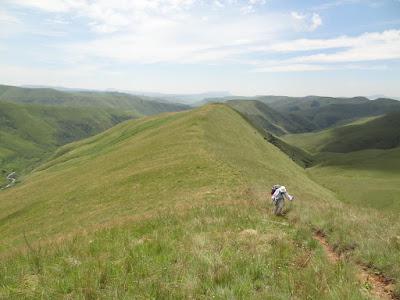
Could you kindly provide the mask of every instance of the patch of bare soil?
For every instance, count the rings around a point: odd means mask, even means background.
[[[383,275],[375,272],[374,270],[366,266],[357,263],[357,276],[360,281],[372,295],[378,299],[391,300],[395,300],[399,299],[394,295],[394,287],[393,280],[389,279]],[[320,231],[316,231],[314,235],[314,239],[320,243],[324,250],[328,258],[332,263],[336,263],[342,259],[342,256],[335,252],[333,248],[329,244],[324,233]]]

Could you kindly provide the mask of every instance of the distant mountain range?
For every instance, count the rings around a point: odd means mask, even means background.
[[[102,90],[91,89],[73,88],[68,88],[55,86],[35,85],[24,85],[23,88],[50,89],[69,92],[114,92],[134,95],[137,96],[143,96],[157,101],[166,102],[164,101],[178,103],[189,105],[202,101],[209,98],[217,98],[228,97],[233,96],[227,91],[213,91],[200,93],[180,94],[174,94],[154,92],[137,91],[122,89],[111,89],[113,88]]]

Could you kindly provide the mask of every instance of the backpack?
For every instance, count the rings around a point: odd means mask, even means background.
[[[279,185],[274,185],[271,190],[271,197],[275,192],[276,190],[282,186]]]

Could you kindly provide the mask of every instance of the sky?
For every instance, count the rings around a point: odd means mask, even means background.
[[[313,95],[336,96],[361,96],[384,95],[390,97],[400,97],[400,0],[307,0],[53,0],[0,0],[0,84],[23,85],[43,85],[93,89],[110,89],[170,93],[195,93],[211,91],[227,91],[236,95],[279,95],[300,96]]]

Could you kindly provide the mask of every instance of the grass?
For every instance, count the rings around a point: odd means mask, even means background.
[[[400,148],[386,150],[366,150],[343,154],[335,154],[329,153],[321,155],[320,159],[322,162],[316,166],[307,170],[313,179],[331,190],[335,191],[339,198],[343,201],[361,207],[370,207],[390,213],[396,213],[400,212],[400,203],[398,195],[400,194]]]
[[[4,185],[6,180],[3,175],[15,170],[20,175],[27,173],[50,156],[59,146],[74,141],[99,133],[124,120],[142,116],[188,109],[186,105],[162,102],[156,99],[115,92],[92,92],[62,91],[46,88],[23,88],[12,86],[0,85],[0,137],[1,141],[0,150],[0,186]]]
[[[61,145],[96,134],[109,128],[119,122],[136,116],[135,114],[107,109],[62,107],[52,107],[40,105],[21,105],[5,102],[0,102],[0,136],[1,140],[0,151],[0,168],[3,176],[12,170],[19,172],[28,170],[50,155],[55,149]]]
[[[400,113],[396,112],[377,117],[373,117],[362,119],[346,125],[332,128],[318,132],[285,135],[283,139],[287,142],[302,148],[312,153],[325,152],[345,153],[368,149],[388,149],[400,146]]]
[[[24,104],[31,104],[57,106],[70,107],[91,107],[124,111],[128,111],[133,114],[142,116],[155,114],[164,112],[177,111],[188,109],[187,105],[164,102],[160,102],[160,99],[142,96],[138,96],[124,93],[114,92],[86,91],[62,91],[49,88],[24,88],[13,86],[0,85],[0,100],[10,102]]]
[[[308,124],[307,122],[303,122],[287,116],[286,114],[277,111],[265,104],[259,101],[253,100],[232,100],[225,103],[239,112],[249,120],[255,126],[263,129],[273,134],[278,136],[289,133],[309,131],[314,129],[313,124]]]
[[[213,298],[228,299],[239,298],[274,299],[367,299],[362,283],[357,282],[351,263],[330,264],[322,249],[312,237],[312,230],[318,228],[327,233],[330,241],[342,252],[351,244],[356,246],[351,254],[354,259],[368,263],[396,279],[400,278],[399,255],[395,238],[399,228],[398,219],[382,219],[379,213],[371,209],[356,209],[337,200],[333,194],[308,178],[305,171],[273,145],[265,141],[263,136],[236,112],[225,105],[209,105],[189,112],[166,114],[122,123],[99,135],[65,146],[54,158],[15,187],[0,193],[0,298],[107,298],[124,299],[137,298],[206,299]],[[268,197],[270,187],[276,183],[284,183],[298,200],[292,204],[286,218],[272,217]],[[366,237],[363,230],[371,234]]]

